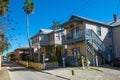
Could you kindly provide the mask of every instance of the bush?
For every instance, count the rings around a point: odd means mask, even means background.
[[[49,62],[58,62],[58,58],[56,57],[51,57],[49,60]]]

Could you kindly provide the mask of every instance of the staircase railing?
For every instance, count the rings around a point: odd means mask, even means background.
[[[93,30],[87,30],[89,29],[85,30],[86,39],[88,39],[86,40],[92,39],[94,43],[97,47],[96,48],[98,47],[98,50],[101,50],[103,57],[104,55],[105,60],[109,61],[108,55],[111,55],[111,51],[104,43]],[[95,48],[94,45],[93,47]]]

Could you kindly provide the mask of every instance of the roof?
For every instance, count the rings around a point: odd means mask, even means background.
[[[54,30],[50,33],[59,32],[60,32],[64,30],[65,29],[61,28],[59,29]]]
[[[47,34],[53,31],[54,30],[48,29],[40,29],[40,34]]]
[[[25,50],[30,48],[28,47],[23,47],[15,49],[16,50]]]
[[[40,29],[38,33],[31,37],[31,39],[32,39],[39,35],[40,34],[47,34],[52,32],[54,30],[46,29]],[[39,32],[40,32],[40,33],[39,34]]]
[[[108,22],[105,24],[107,24],[113,27],[120,26],[120,19],[119,18],[116,22],[114,21]]]
[[[36,34],[30,38],[32,39],[39,35],[39,33]]]
[[[76,15],[72,15],[68,22],[64,23],[63,25],[67,24],[69,21],[74,20],[81,21],[85,21],[98,24],[108,27],[110,27],[112,26],[103,22],[98,21],[87,18]]]

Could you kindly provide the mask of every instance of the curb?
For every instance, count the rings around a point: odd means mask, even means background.
[[[89,69],[95,70],[101,72],[105,72],[103,70],[93,67],[92,67]]]

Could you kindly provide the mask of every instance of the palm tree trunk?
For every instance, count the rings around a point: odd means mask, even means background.
[[[29,32],[29,16],[30,15],[26,14],[26,29],[28,42],[30,51],[30,57],[32,60],[32,53],[30,41]]]
[[[2,61],[2,54],[0,52],[0,69],[1,71]]]

